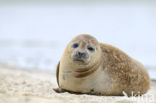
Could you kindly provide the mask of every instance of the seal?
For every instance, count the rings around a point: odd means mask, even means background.
[[[126,95],[131,96],[136,96],[144,94],[149,90],[150,86],[150,78],[148,73],[143,65],[130,57],[122,51],[117,48],[107,44],[101,43],[100,43],[92,36],[88,34],[80,34],[71,40],[67,46],[59,63],[58,64],[56,71],[56,75],[57,81],[59,88],[54,89],[55,91],[59,93],[66,92],[81,94],[101,95],[106,96],[122,96],[126,94]]]

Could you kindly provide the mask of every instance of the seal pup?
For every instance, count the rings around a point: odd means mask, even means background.
[[[125,93],[129,96],[135,95],[135,96],[144,94],[149,90],[150,86],[150,78],[146,70],[142,64],[137,61],[133,59],[123,52],[117,48],[107,44],[99,43],[93,36],[86,34],[81,34],[72,39],[67,46],[59,63],[58,64],[56,71],[56,75],[57,81],[59,88],[55,89],[54,90],[59,93],[67,91],[67,92],[74,93],[98,95],[111,96],[121,96],[125,94]]]

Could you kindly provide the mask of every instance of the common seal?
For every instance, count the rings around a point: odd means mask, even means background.
[[[137,95],[141,95],[146,93],[150,87],[150,78],[145,68],[142,64],[137,61],[133,59],[123,52],[117,48],[107,44],[99,43],[95,38],[88,34],[81,34],[72,39],[67,46],[61,59],[57,67],[56,75],[59,88],[55,89],[53,89],[57,92],[62,92],[67,91],[73,93],[79,93],[96,95],[113,96],[122,96],[125,92],[128,96]]]

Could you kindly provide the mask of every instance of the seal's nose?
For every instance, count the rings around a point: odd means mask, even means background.
[[[77,51],[76,53],[76,57],[81,58],[88,58],[88,57],[87,53],[81,51]]]

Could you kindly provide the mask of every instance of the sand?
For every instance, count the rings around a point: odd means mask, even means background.
[[[0,103],[156,103],[156,83],[154,82],[152,82],[152,84],[151,88],[148,93],[140,97],[136,97],[116,96],[98,96],[88,95],[82,94],[84,95],[78,95],[67,93],[63,93],[59,94],[54,92],[53,89],[57,87],[56,79],[55,77],[55,73],[45,72],[34,70],[35,71],[21,69],[6,67],[8,66],[0,66]]]

